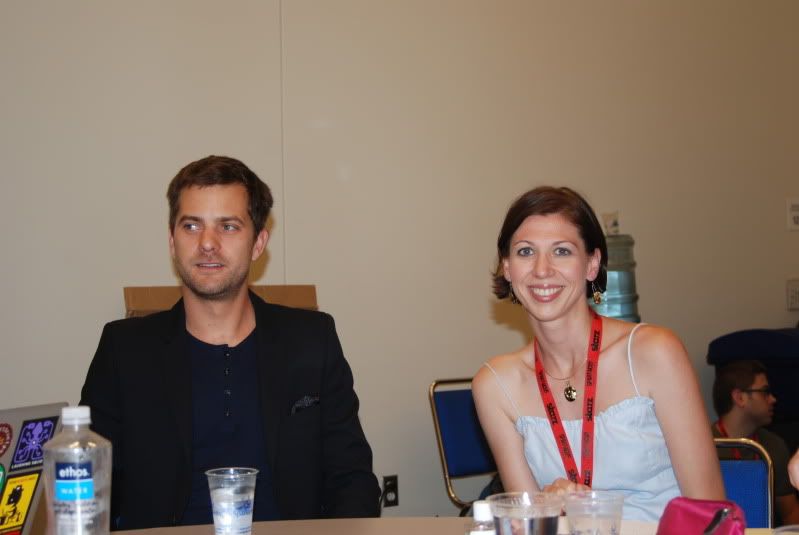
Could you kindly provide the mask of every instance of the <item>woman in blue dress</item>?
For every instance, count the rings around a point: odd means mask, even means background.
[[[498,262],[494,279],[494,294],[520,304],[527,314],[535,339],[517,351],[492,357],[473,379],[473,391],[478,413],[506,491],[566,492],[588,488],[617,491],[625,495],[624,518],[657,522],[667,502],[678,495],[708,499],[724,499],[724,490],[710,429],[695,374],[683,344],[671,331],[657,326],[632,323],[595,315],[586,298],[600,299],[606,283],[607,247],[594,211],[580,195],[568,188],[539,187],[524,194],[510,207],[498,238]]]

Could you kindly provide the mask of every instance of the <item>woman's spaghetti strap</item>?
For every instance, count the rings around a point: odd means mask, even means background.
[[[517,419],[521,417],[520,411],[510,395],[508,390],[503,382],[497,373],[491,365],[487,362],[485,362],[484,365],[486,367],[492,372],[495,378],[497,383],[512,406],[517,415]]]
[[[639,323],[632,329],[629,335],[628,340],[627,348],[628,362],[631,379],[637,396],[640,396],[640,394],[635,377],[632,361],[632,357],[631,348],[633,337],[637,329],[642,326],[647,324],[645,323]]]

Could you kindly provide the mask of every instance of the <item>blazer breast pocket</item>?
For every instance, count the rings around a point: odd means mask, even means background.
[[[292,404],[289,415],[285,418],[281,433],[282,438],[287,444],[291,444],[294,452],[304,451],[303,455],[310,456],[316,455],[317,449],[321,444],[320,438],[322,431],[322,414],[319,396],[309,395],[299,399]]]
[[[320,399],[318,395],[305,395],[294,402],[291,408],[290,413],[291,416],[294,416],[307,410],[314,407],[318,407],[320,403]]]

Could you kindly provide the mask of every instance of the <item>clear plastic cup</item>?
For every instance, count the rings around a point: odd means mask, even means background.
[[[252,528],[252,517],[254,502],[254,494],[258,470],[254,468],[236,467],[211,469],[205,472],[208,478],[215,530],[215,535],[250,535]]]
[[[489,496],[488,500],[494,518],[496,535],[557,535],[559,517],[563,504],[562,496],[550,493],[510,492]]]
[[[619,535],[621,531],[621,523],[624,498],[622,494],[606,491],[583,491],[567,494],[564,501],[570,535]]]

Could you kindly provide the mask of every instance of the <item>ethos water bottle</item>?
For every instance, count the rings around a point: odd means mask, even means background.
[[[62,431],[44,445],[44,475],[46,488],[49,535],[108,535],[110,527],[110,505],[112,454],[111,443],[89,429],[90,420],[90,408],[86,406],[62,408]]]

